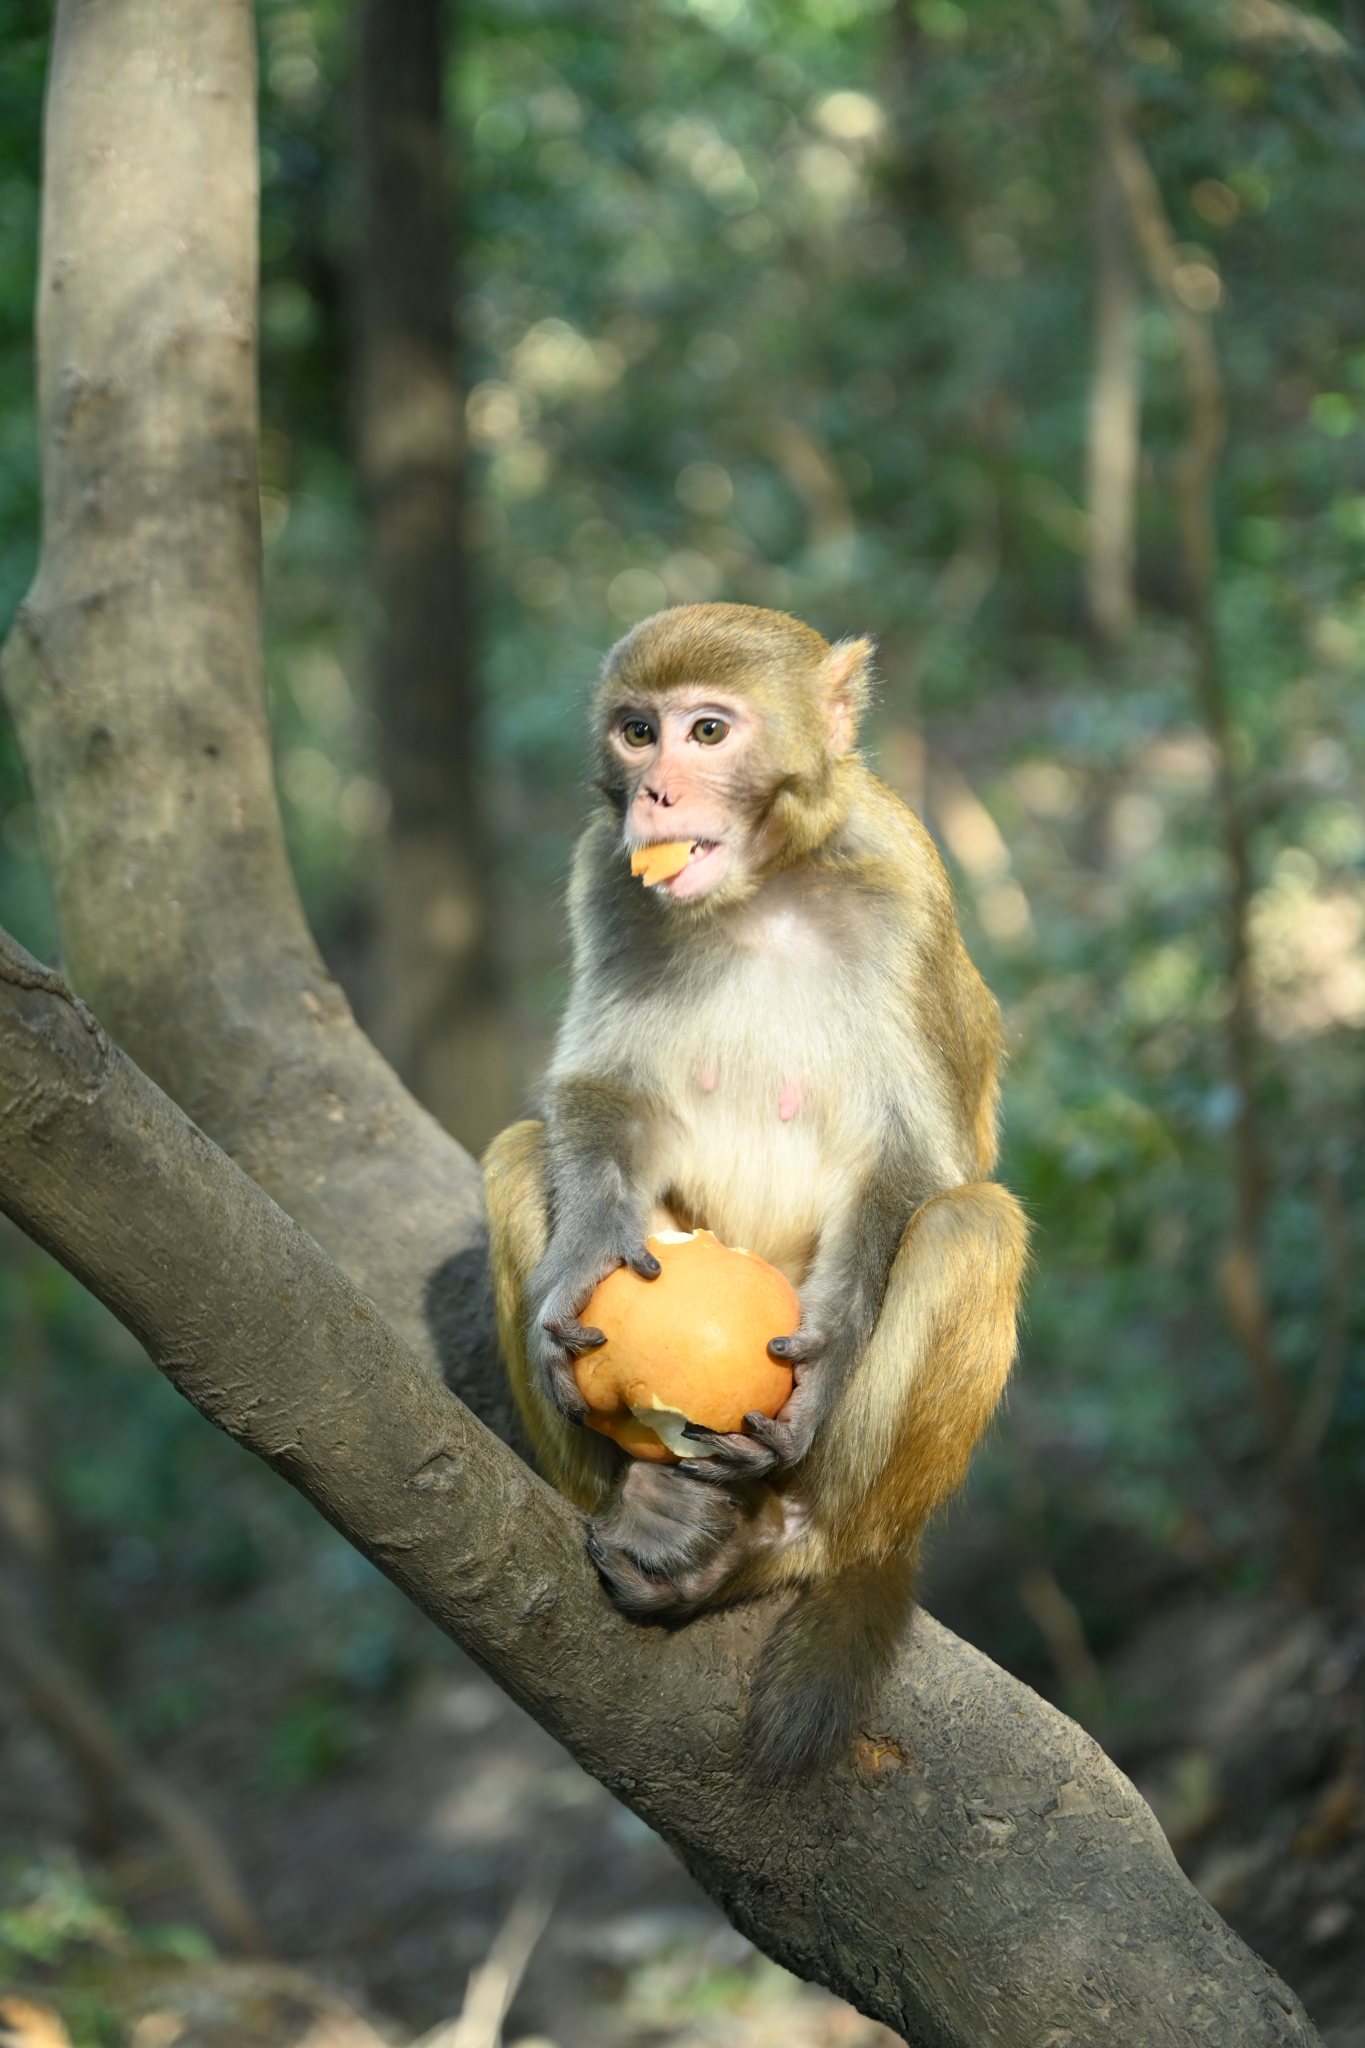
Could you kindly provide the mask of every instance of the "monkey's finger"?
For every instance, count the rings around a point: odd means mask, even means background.
[[[715,1431],[704,1425],[690,1421],[683,1424],[681,1433],[689,1440],[704,1446],[715,1454],[733,1451],[743,1454],[752,1450],[754,1446],[751,1438],[739,1432],[725,1432]]]
[[[701,1424],[686,1420],[682,1427],[681,1434],[690,1441],[714,1447],[718,1447],[726,1441],[724,1436]]]
[[[657,1278],[662,1269],[659,1261],[643,1244],[628,1250],[625,1254],[625,1264],[642,1279],[651,1280]]]
[[[825,1346],[825,1339],[822,1332],[799,1330],[795,1333],[777,1337],[770,1341],[767,1347],[770,1355],[794,1366],[811,1362]]]
[[[583,1325],[571,1316],[546,1319],[543,1327],[563,1348],[573,1354],[602,1347],[607,1341],[605,1333],[595,1327]]]
[[[737,1505],[734,1497],[720,1491],[743,1481],[763,1476],[766,1457],[757,1467],[738,1470],[736,1464],[719,1457],[683,1460],[675,1469],[680,1473],[717,1494],[730,1505]]]
[[[568,1422],[577,1426],[585,1424],[589,1412],[587,1403],[577,1387],[570,1368],[555,1363],[544,1373],[541,1383],[544,1395],[551,1407]]]
[[[577,1384],[571,1359],[561,1357],[550,1361],[547,1376],[549,1394],[554,1404],[566,1419],[576,1424],[584,1423],[589,1412],[587,1402]]]
[[[761,1443],[765,1445],[778,1463],[794,1463],[806,1446],[799,1444],[797,1433],[789,1426],[758,1411],[745,1415],[745,1425]]]
[[[682,1461],[678,1469],[687,1475],[709,1486],[724,1486],[739,1480],[762,1477],[774,1462],[770,1450],[754,1437],[713,1432],[700,1425],[687,1424],[681,1433],[698,1444],[704,1455]]]

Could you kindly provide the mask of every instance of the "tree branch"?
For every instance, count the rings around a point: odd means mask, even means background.
[[[789,1789],[762,1792],[742,1779],[737,1751],[749,1671],[777,1611],[771,1603],[703,1617],[681,1630],[631,1625],[610,1607],[586,1561],[579,1517],[419,1366],[377,1312],[303,1232],[116,1049],[81,1004],[35,977],[30,959],[0,934],[0,1207],[71,1268],[137,1335],[159,1368],[210,1420],[275,1468],[622,1799],[669,1840],[738,1925],[777,1958],[931,2048],[1035,2048],[1039,2041],[1133,2048],[1314,2042],[1300,2005],[1192,1890],[1141,1798],[1084,1732],[922,1614],[856,1762]]]
[[[1104,59],[1096,58],[1096,76],[1101,85],[1098,113],[1100,127],[1091,230],[1095,286],[1093,321],[1094,361],[1087,421],[1085,587],[1091,624],[1104,641],[1117,642],[1132,630],[1136,617],[1136,539],[1139,471],[1141,456],[1141,356],[1138,337],[1139,294],[1122,190],[1114,173],[1108,129],[1115,117],[1113,94],[1105,89]]]

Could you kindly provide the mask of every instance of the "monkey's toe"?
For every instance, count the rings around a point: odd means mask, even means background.
[[[704,1566],[689,1568],[680,1566],[669,1572],[650,1571],[624,1550],[605,1539],[592,1524],[587,1533],[587,1552],[614,1604],[627,1615],[664,1620],[686,1620],[713,1599],[732,1569],[731,1545],[725,1545]]]
[[[635,1484],[635,1473],[611,1509],[591,1524],[599,1542],[626,1555],[647,1572],[671,1578],[706,1563],[733,1534],[740,1511],[738,1502],[713,1487],[701,1488],[684,1480],[675,1467],[667,1476],[668,1484],[643,1482]]]
[[[615,1602],[627,1612],[682,1616],[693,1611],[727,1575],[735,1542],[745,1522],[741,1504],[712,1486],[702,1487],[686,1479],[678,1469],[640,1463],[633,1465],[612,1505],[588,1525],[588,1553]]]
[[[676,1609],[676,1595],[667,1577],[649,1572],[625,1551],[603,1539],[594,1525],[589,1525],[586,1544],[589,1557],[615,1605],[625,1613],[636,1615],[662,1615]]]

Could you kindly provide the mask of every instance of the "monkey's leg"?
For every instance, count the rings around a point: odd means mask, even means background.
[[[620,1460],[607,1441],[568,1421],[544,1395],[532,1371],[527,1349],[528,1281],[543,1258],[549,1237],[544,1126],[536,1120],[512,1125],[494,1140],[482,1162],[501,1357],[543,1474],[558,1489],[588,1511],[597,1507],[607,1494]]]
[[[779,1777],[817,1765],[841,1749],[864,1719],[893,1660],[912,1602],[915,1560],[925,1523],[962,1481],[975,1445],[997,1407],[1014,1357],[1017,1304],[1027,1256],[1027,1224],[1017,1202],[996,1183],[975,1183],[935,1197],[919,1208],[902,1237],[875,1329],[859,1366],[791,1482],[809,1504],[809,1534],[755,1562],[758,1585],[800,1576],[810,1581],[775,1629],[754,1684],[747,1741],[754,1767],[764,1776]]]
[[[606,1440],[567,1420],[543,1393],[527,1352],[528,1286],[545,1253],[548,1236],[546,1143],[543,1124],[529,1120],[512,1127],[496,1138],[483,1163],[500,1348],[541,1472],[561,1491],[597,1517],[589,1533],[589,1551],[614,1599],[628,1612],[684,1614],[705,1601],[749,1547],[740,1528],[754,1513],[723,1494],[685,1481],[671,1468],[624,1459]]]
[[[918,1209],[904,1232],[870,1344],[811,1454],[809,1480],[812,1510],[835,1558],[872,1559],[911,1547],[935,1510],[958,1488],[973,1450],[999,1404],[1015,1356],[1018,1301],[1027,1262],[1028,1224],[1016,1199],[996,1182],[977,1182],[936,1195]]]

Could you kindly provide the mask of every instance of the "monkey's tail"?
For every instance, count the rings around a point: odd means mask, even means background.
[[[916,1558],[911,1554],[851,1565],[803,1588],[770,1636],[753,1683],[744,1740],[746,1760],[755,1776],[768,1783],[804,1773],[831,1761],[846,1747],[872,1707],[877,1690],[892,1665],[913,1602]]]

